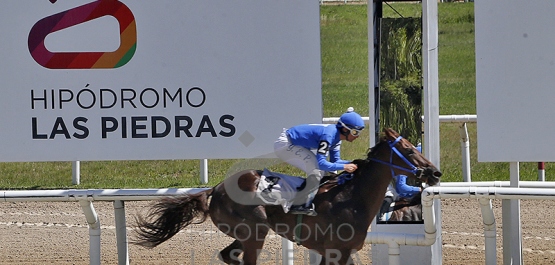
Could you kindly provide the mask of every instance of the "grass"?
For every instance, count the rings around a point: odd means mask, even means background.
[[[133,188],[194,187],[203,186],[200,182],[200,160],[174,160],[168,161],[81,161],[81,185],[71,185],[71,162],[11,163],[0,163],[0,189]],[[339,116],[347,107],[352,106],[360,113],[368,113],[368,48],[367,9],[366,5],[321,6],[322,86],[324,117]],[[475,87],[474,31],[474,3],[439,3],[438,7],[439,21],[439,72],[440,114],[476,114]],[[443,181],[462,181],[462,169],[459,130],[460,124],[442,123],[440,127],[441,168],[444,173]],[[256,161],[252,160],[208,160],[209,183],[205,187],[214,185],[223,179],[228,173],[244,168],[266,166],[273,170],[291,174],[301,174],[297,170],[273,160]],[[476,124],[468,124],[471,144],[472,181],[501,180],[509,180],[509,163],[477,163]],[[383,6],[385,17],[419,17],[421,13],[421,4],[393,3]],[[365,130],[361,138],[354,143],[345,143],[342,147],[343,159],[353,159],[363,157],[368,147],[369,130]],[[520,172],[522,180],[537,180],[536,163],[521,163]],[[546,172],[555,169],[550,163],[546,163]],[[546,179],[552,181],[553,177],[546,173]]]

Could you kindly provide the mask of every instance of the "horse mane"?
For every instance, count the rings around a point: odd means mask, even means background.
[[[379,153],[379,151],[387,142],[387,140],[384,135],[383,137],[381,137],[379,142],[373,147],[368,149],[367,157],[364,159],[356,159],[351,162],[353,163],[360,167],[362,165],[369,163],[371,159],[377,157]]]
[[[371,147],[367,155],[367,157],[368,159],[373,158],[377,156],[379,151],[383,146],[383,145],[387,144],[387,138],[384,136],[383,135],[380,139],[380,141],[373,147]]]

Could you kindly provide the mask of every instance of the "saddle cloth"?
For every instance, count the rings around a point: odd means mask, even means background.
[[[287,213],[292,205],[293,201],[297,192],[303,188],[305,184],[305,178],[272,172],[265,168],[262,173],[256,194],[265,204],[274,205],[281,205],[285,213]]]

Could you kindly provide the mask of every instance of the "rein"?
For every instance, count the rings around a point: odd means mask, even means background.
[[[388,141],[389,146],[392,151],[390,157],[390,161],[388,162],[373,158],[370,158],[371,161],[373,161],[390,166],[391,167],[391,173],[394,177],[394,173],[392,168],[396,168],[404,171],[409,172],[417,176],[417,178],[420,178],[423,170],[419,168],[418,168],[409,161],[405,157],[395,146],[402,138],[402,136],[400,136],[394,141]],[[394,153],[400,158],[404,161],[409,168],[404,167],[393,164],[392,159],[393,161],[393,153]]]

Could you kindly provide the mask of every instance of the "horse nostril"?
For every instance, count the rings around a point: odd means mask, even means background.
[[[441,177],[442,175],[443,174],[439,171],[435,171],[433,175],[437,177]]]

